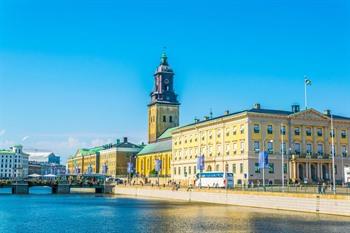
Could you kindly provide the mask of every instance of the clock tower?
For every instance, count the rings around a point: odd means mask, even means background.
[[[179,108],[180,104],[177,99],[177,96],[174,91],[174,73],[168,63],[167,53],[163,52],[161,57],[161,61],[155,72],[154,77],[154,88],[150,95],[151,101],[148,107],[148,139],[149,143],[156,142],[158,137],[162,134],[168,129],[179,125]]]

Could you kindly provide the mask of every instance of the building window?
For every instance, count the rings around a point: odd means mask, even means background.
[[[178,175],[181,175],[181,167],[178,167]]]
[[[295,143],[295,154],[299,155],[300,153],[300,143]]]
[[[323,155],[323,144],[318,144],[317,147],[317,151],[318,155]]]
[[[281,143],[281,154],[283,151],[283,154],[286,154],[286,143],[284,142],[285,143]]]
[[[232,164],[232,173],[235,174],[236,174],[236,164]]]
[[[241,126],[240,129],[240,133],[243,134],[244,134],[244,126]]]
[[[188,169],[189,171],[188,172],[190,176],[191,174],[191,166],[190,165]]]
[[[241,148],[239,149],[241,149],[241,153],[244,153],[244,149],[245,145],[243,141],[240,143]]]
[[[196,174],[197,173],[196,166],[193,167],[194,174]]]
[[[240,163],[240,172],[242,175],[243,171],[243,163]]]
[[[269,173],[273,174],[274,172],[274,163],[269,163]]]
[[[301,128],[297,127],[295,129],[295,135],[298,136],[300,135],[300,129]]]
[[[260,173],[260,170],[259,163],[255,163],[255,173]]]
[[[219,171],[220,169],[220,167],[218,163],[216,166],[216,171]]]
[[[306,136],[312,136],[312,133],[311,128],[306,128]]]
[[[318,137],[322,137],[323,136],[323,132],[322,128],[318,128],[317,131],[317,135]]]
[[[260,133],[260,128],[259,124],[255,124],[254,127],[254,133]]]
[[[347,148],[344,144],[342,147],[342,153],[343,157],[346,157],[347,155]]]
[[[287,164],[285,163],[284,162],[283,169],[284,174],[287,174]]]
[[[286,135],[286,127],[285,126],[281,126],[281,131],[280,131],[282,135]]]
[[[272,125],[268,125],[267,128],[267,132],[268,134],[272,134],[273,132],[273,126]]]
[[[335,132],[333,128],[330,132],[330,137],[334,138],[335,134]]]
[[[166,116],[164,114],[163,118],[163,122],[166,122]]]
[[[260,142],[258,141],[254,141],[254,150],[255,152],[259,152],[260,150]]]
[[[270,143],[269,141],[267,145],[268,153],[272,154],[273,152],[273,142],[270,141]]]
[[[236,127],[233,127],[233,135],[236,135]]]
[[[169,122],[172,123],[173,121],[173,117],[171,116],[169,116]]]
[[[342,139],[346,138],[347,135],[345,130],[342,130],[341,134],[341,138],[344,138]]]
[[[306,147],[306,153],[309,155],[313,154],[312,153],[312,144],[307,144]]]

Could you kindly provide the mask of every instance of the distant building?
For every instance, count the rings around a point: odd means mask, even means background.
[[[85,148],[78,150],[75,155],[68,159],[67,164],[67,169],[70,174],[103,174],[114,177],[119,176],[123,176],[127,175],[127,170],[128,162],[135,164],[135,159],[136,155],[143,147],[129,142],[126,136],[123,141],[117,140],[117,142],[113,144],[109,144],[87,149]]]
[[[42,162],[47,163],[60,164],[60,156],[55,155],[53,152],[49,151],[40,150],[36,149],[24,149],[24,153],[28,154],[29,156],[29,161],[37,162],[42,163]]]
[[[62,175],[66,174],[66,166],[54,163],[41,162],[29,161],[29,170],[28,174],[30,175],[34,174],[45,175],[51,174],[56,175]]]
[[[24,153],[22,150],[23,147],[20,145],[15,145],[8,150],[4,149],[0,149],[0,179],[9,179],[18,178],[16,177],[24,178],[28,176],[28,159],[29,155]]]

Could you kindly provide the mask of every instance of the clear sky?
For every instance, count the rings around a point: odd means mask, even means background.
[[[181,103],[181,124],[193,122],[194,117],[204,117],[212,108],[214,115],[221,115],[225,110],[236,111],[249,108],[258,101],[266,108],[289,110],[292,103],[304,103],[304,75],[308,75],[313,82],[309,90],[309,106],[321,111],[328,108],[337,114],[350,116],[350,2],[345,0],[250,1],[246,0],[208,1],[162,0],[154,1],[70,0],[50,1],[0,0],[0,148],[5,148],[15,143],[20,143],[27,147],[52,150],[65,158],[78,148],[102,144],[126,136],[136,143],[147,140],[147,106],[153,83],[153,73],[158,64],[163,47],[166,46],[170,64],[176,73],[175,84]]]

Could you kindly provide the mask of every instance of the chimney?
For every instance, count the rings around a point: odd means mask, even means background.
[[[123,140],[124,143],[127,143],[128,142],[128,138],[126,137],[124,137]]]
[[[117,145],[120,144],[120,139],[117,139],[116,141]]]
[[[229,115],[230,114],[229,110],[227,110],[223,113],[226,115]]]
[[[292,112],[295,113],[300,112],[300,105],[296,104],[293,104],[292,107]]]
[[[209,120],[210,119],[209,116],[204,116],[205,121],[206,120]]]
[[[261,109],[261,104],[259,103],[255,103],[254,105],[254,109]]]
[[[325,111],[324,109],[324,115],[331,116],[331,110],[330,109],[326,109]]]
[[[197,118],[194,119],[196,124],[197,123],[200,121],[198,118]]]

